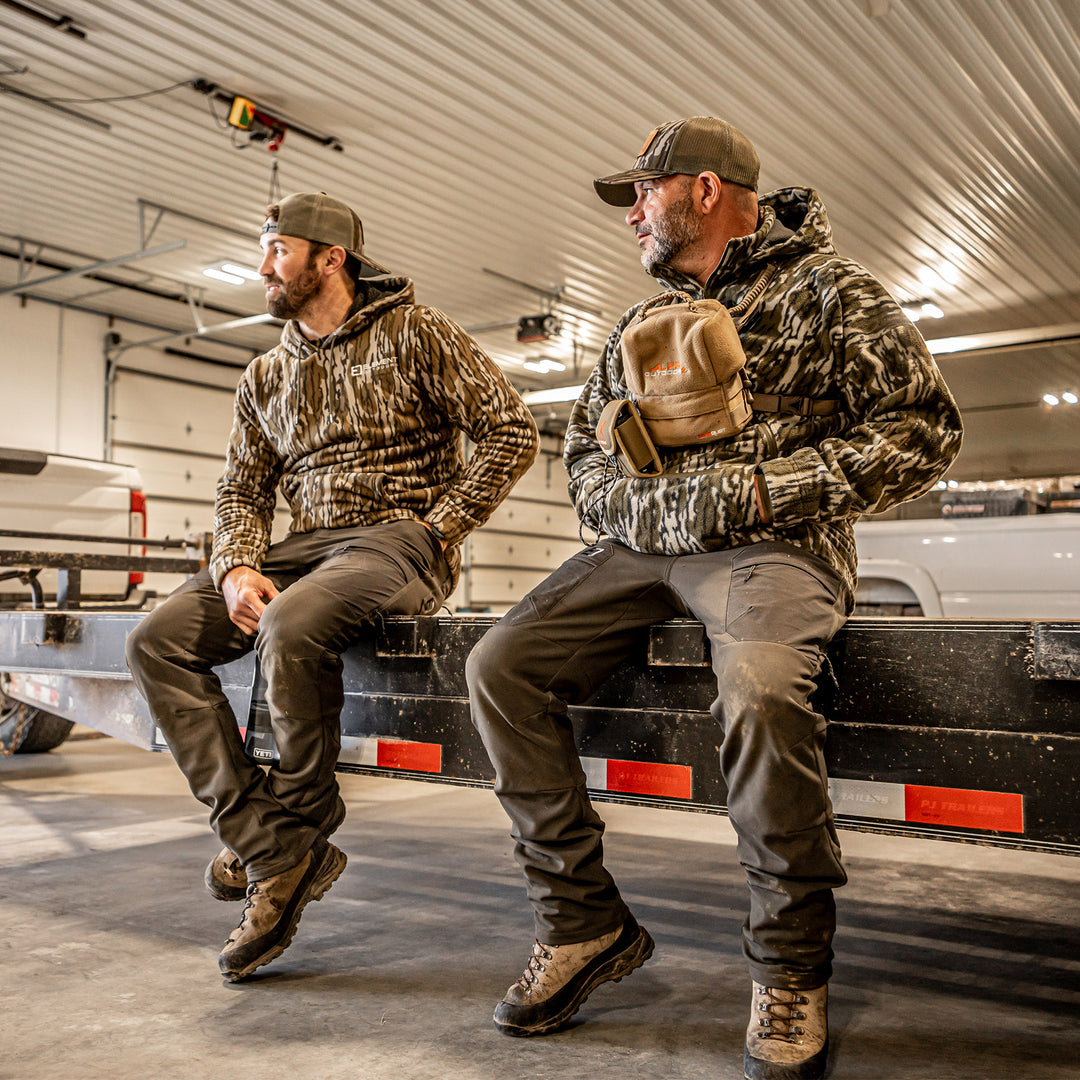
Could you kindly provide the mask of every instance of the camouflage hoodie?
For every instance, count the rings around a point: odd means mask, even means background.
[[[874,512],[919,495],[932,486],[956,456],[961,442],[961,417],[922,338],[882,286],[859,265],[836,254],[824,206],[812,189],[781,189],[762,198],[759,227],[753,234],[730,240],[706,287],[665,265],[653,267],[662,284],[734,306],[770,263],[779,269],[739,331],[754,392],[840,399],[840,411],[828,417],[756,413],[749,427],[729,439],[687,448],[660,449],[664,475],[644,480],[613,473],[596,440],[595,427],[605,403],[627,396],[619,346],[622,331],[641,305],[635,305],[618,322],[571,415],[564,451],[572,498],[585,524],[641,552],[682,555],[774,539],[789,542],[822,557],[839,575],[850,604],[856,583],[856,557],[852,523],[863,513]],[[761,519],[754,493],[754,472],[761,473],[771,506],[771,522]]]
[[[284,326],[279,345],[252,361],[240,378],[224,474],[217,487],[211,572],[217,586],[228,571],[239,564],[259,569],[269,542],[277,484],[292,510],[291,533],[363,525],[405,518],[423,520],[449,543],[445,553],[456,583],[460,570],[459,542],[489,516],[536,457],[539,439],[531,415],[505,377],[467,334],[436,309],[414,305],[412,281],[402,276],[364,283],[348,319],[336,330],[315,342],[305,339],[294,320]],[[463,453],[461,431],[476,444],[466,465]]]

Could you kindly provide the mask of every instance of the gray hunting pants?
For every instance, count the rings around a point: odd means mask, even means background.
[[[210,823],[221,840],[241,859],[251,881],[289,869],[302,859],[320,831],[341,814],[335,766],[340,748],[340,714],[343,703],[341,652],[378,616],[434,613],[450,588],[450,573],[437,540],[416,520],[401,520],[370,527],[327,529],[291,536],[271,547],[260,571],[280,590],[261,616],[257,635],[248,635],[229,620],[226,604],[205,570],[184,584],[139,624],[127,640],[127,660],[135,680],[196,798],[211,807]],[[244,655],[255,648],[267,686],[267,703],[280,763],[266,771],[244,755],[235,717],[213,668]]]
[[[496,770],[496,792],[508,814],[540,942],[559,945],[588,940],[618,928],[628,911],[602,861],[603,822],[591,804],[566,707],[584,702],[625,657],[642,627],[674,617],[694,617],[705,625],[719,692],[710,709],[721,732],[721,769],[729,791],[728,808],[751,893],[742,942],[753,978],[765,985],[801,989],[818,987],[830,978],[836,914],[832,891],[845,883],[823,761],[826,720],[808,704],[823,662],[823,648],[846,619],[835,575],[823,561],[791,545],[770,542],[724,551],[673,557],[641,554],[606,539],[568,560],[496,624],[475,647],[466,665],[474,720]]]

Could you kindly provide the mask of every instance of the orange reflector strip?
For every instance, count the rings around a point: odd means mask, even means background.
[[[1019,794],[959,789],[905,785],[905,817],[907,821],[1016,833],[1024,833],[1023,796]]]
[[[377,767],[393,768],[432,773],[441,773],[441,745],[426,743],[378,739]]]
[[[606,790],[611,791],[673,798],[690,799],[692,786],[692,769],[688,766],[608,759],[606,763]]]

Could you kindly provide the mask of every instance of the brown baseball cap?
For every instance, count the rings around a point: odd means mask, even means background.
[[[646,139],[632,169],[594,180],[594,189],[604,201],[614,206],[632,206],[636,200],[635,182],[677,174],[697,175],[710,170],[721,179],[756,190],[759,172],[759,159],[750,140],[730,124],[717,118],[698,116],[667,123],[653,130]]]
[[[361,264],[361,276],[371,276],[368,268],[378,274],[390,274],[388,270],[363,253],[363,227],[360,218],[349,206],[323,192],[309,193],[290,194],[279,200],[277,221],[267,220],[262,227],[262,234],[273,232],[318,243],[341,247]]]

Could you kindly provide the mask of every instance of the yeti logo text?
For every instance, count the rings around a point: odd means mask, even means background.
[[[262,748],[254,747],[251,752],[254,758],[266,760],[270,760],[274,757],[272,751]]]
[[[675,374],[688,373],[688,370],[682,365],[681,361],[675,360],[658,364],[644,372],[646,377],[652,377]]]

